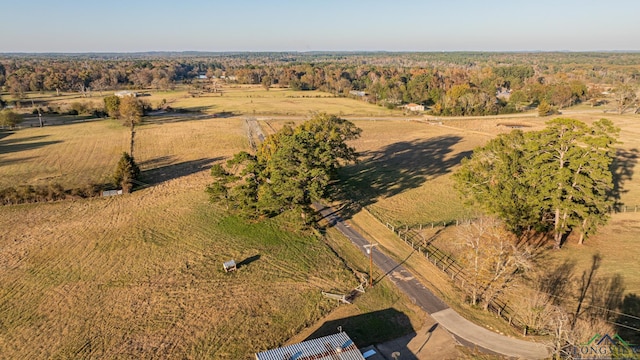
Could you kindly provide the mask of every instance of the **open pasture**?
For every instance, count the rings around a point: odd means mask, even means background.
[[[348,166],[340,172],[343,179],[361,203],[383,219],[392,223],[413,224],[437,222],[459,219],[474,215],[476,211],[465,206],[453,186],[450,175],[455,170],[461,159],[471,155],[474,148],[481,146],[496,135],[517,129],[527,131],[543,129],[545,122],[559,116],[571,117],[589,123],[604,117],[613,121],[621,130],[618,156],[615,166],[618,201],[619,205],[635,210],[636,205],[640,206],[640,178],[635,174],[640,148],[640,124],[638,115],[621,115],[598,112],[568,112],[564,115],[544,117],[531,116],[497,117],[466,119],[450,119],[444,118],[412,121],[402,120],[373,121],[367,120],[355,120],[356,125],[363,129],[361,138],[351,142],[362,156],[359,164]],[[278,122],[269,121],[272,126],[277,126]]]
[[[296,91],[284,88],[273,88],[267,91],[260,86],[237,85],[239,86],[224,86],[221,93],[204,93],[197,97],[193,97],[185,91],[171,92],[150,92],[151,96],[146,98],[154,104],[164,98],[169,105],[175,108],[182,108],[203,111],[207,113],[218,113],[229,112],[235,114],[252,115],[259,114],[263,115],[298,116],[306,116],[313,112],[326,112],[346,115],[371,116],[401,116],[402,112],[367,103],[361,100],[339,97],[320,91]]]
[[[306,116],[313,112],[325,112],[339,114],[346,116],[402,116],[402,110],[394,110],[368,103],[362,100],[336,96],[330,93],[319,91],[297,91],[286,88],[280,88],[276,87],[266,90],[260,85],[223,85],[218,92],[203,92],[197,93],[183,85],[169,91],[155,90],[136,90],[144,95],[139,98],[147,102],[154,108],[163,103],[175,109],[184,109],[192,111],[199,111],[206,114],[220,114],[251,115]],[[90,97],[82,97],[76,93],[62,93],[59,97],[52,93],[28,93],[21,101],[22,108],[31,112],[32,100],[36,106],[43,106],[48,105],[65,109],[75,102],[90,104],[94,107],[103,107],[103,96],[112,95],[114,92],[93,92]],[[6,100],[13,100],[10,96]]]
[[[136,357],[245,359],[255,352],[280,345],[305,328],[315,323],[336,307],[336,303],[321,297],[320,291],[347,293],[359,282],[322,240],[310,233],[285,231],[292,226],[283,220],[269,220],[259,223],[250,223],[225,215],[224,210],[210,204],[204,189],[211,179],[207,171],[210,165],[248,146],[243,119],[229,118],[164,123],[146,123],[137,127],[135,155],[142,167],[144,180],[153,185],[125,196],[4,207],[0,208],[0,307],[0,353],[8,358],[128,358]],[[21,169],[24,178],[47,182],[49,157],[67,172],[54,174],[56,181],[68,186],[84,181],[83,174],[93,181],[109,175],[120,153],[128,147],[128,129],[113,121],[107,120],[70,125],[23,129],[8,134],[0,142],[5,147],[47,140],[51,143],[11,148],[3,154],[3,177]],[[365,324],[374,320],[361,314],[379,311],[402,320],[387,336],[369,338],[370,333],[363,333],[362,342],[402,335],[420,324],[420,313],[404,304],[410,302],[388,284],[381,284],[380,291],[364,295],[360,306],[343,314]],[[223,273],[222,262],[234,258],[240,267],[236,273]],[[358,270],[364,271],[365,258],[356,258]]]
[[[34,185],[45,185],[57,182],[65,187],[82,186],[90,182],[97,183],[108,182],[122,152],[129,150],[130,133],[128,128],[113,120],[101,120],[90,122],[40,128],[32,128],[11,132],[0,133],[0,187],[12,186],[25,184]],[[134,155],[143,172],[142,177],[150,182],[157,182],[169,179],[172,172],[178,172],[194,167],[202,171],[205,166],[232,154],[247,144],[242,120],[235,118],[161,124],[147,123],[136,128],[136,143]]]

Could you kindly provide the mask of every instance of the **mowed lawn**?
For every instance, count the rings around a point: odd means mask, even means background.
[[[0,353],[3,358],[200,358],[245,359],[255,352],[279,345],[302,329],[318,320],[337,304],[321,297],[320,291],[348,292],[358,282],[328,247],[314,235],[285,231],[288,225],[278,220],[252,224],[225,215],[221,209],[209,204],[204,188],[211,181],[207,169],[210,164],[247,147],[241,119],[224,119],[140,126],[136,136],[136,157],[142,164],[145,179],[155,185],[131,194],[117,197],[0,207]],[[23,174],[33,173],[29,179],[57,175],[58,167],[47,171],[47,164],[60,162],[64,183],[81,182],[83,177],[63,174],[82,174],[96,170],[92,180],[108,175],[115,157],[128,147],[128,132],[119,125],[106,121],[39,129],[21,130],[1,140],[30,139],[53,139],[61,142],[1,154],[22,160],[0,167],[4,176],[11,173],[9,166],[24,166]],[[242,265],[236,273],[227,274],[222,271],[222,263],[233,258]]]

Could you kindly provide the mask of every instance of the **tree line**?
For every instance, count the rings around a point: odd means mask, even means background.
[[[268,88],[275,85],[300,90],[323,90],[339,96],[350,96],[350,91],[364,92],[363,100],[383,106],[394,107],[407,103],[416,103],[430,106],[434,115],[479,115],[518,112],[530,106],[545,104],[552,110],[587,101],[596,106],[605,101],[603,93],[613,92],[622,112],[638,105],[635,96],[640,78],[639,54],[557,53],[446,53],[442,54],[426,53],[318,53],[249,53],[224,54],[162,57],[140,54],[136,57],[112,55],[96,56],[38,56],[26,57],[8,56],[0,57],[0,86],[18,100],[28,91],[76,91],[84,95],[121,88],[154,89],[166,90],[185,83],[200,83],[204,74],[209,82],[217,79],[248,84],[261,84]]]

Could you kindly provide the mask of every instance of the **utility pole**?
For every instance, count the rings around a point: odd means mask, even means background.
[[[365,248],[370,260],[369,279],[369,285],[370,289],[373,285],[372,268],[372,248],[376,246],[378,246],[377,242],[376,244],[374,244],[364,245],[364,249]]]

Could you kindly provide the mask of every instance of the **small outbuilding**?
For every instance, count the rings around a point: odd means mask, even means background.
[[[300,343],[266,351],[256,354],[256,360],[333,360],[337,359],[344,360],[365,360],[365,358],[354,343],[345,332],[335,334],[315,339],[304,341]]]
[[[228,261],[223,263],[223,267],[225,271],[226,272],[235,271],[237,270],[237,266],[235,261],[234,260],[230,260]]]
[[[411,103],[404,105],[405,106],[403,107],[409,111],[413,111],[417,112],[424,111],[425,109],[423,105],[421,105],[413,103]]]
[[[114,93],[114,95],[120,98],[129,97],[139,97],[137,96],[141,95],[136,92],[127,90],[122,90],[124,91],[118,91]]]
[[[349,94],[353,95],[357,97],[365,97],[367,95],[366,92],[362,91],[355,90],[351,90],[350,92],[349,90]]]

